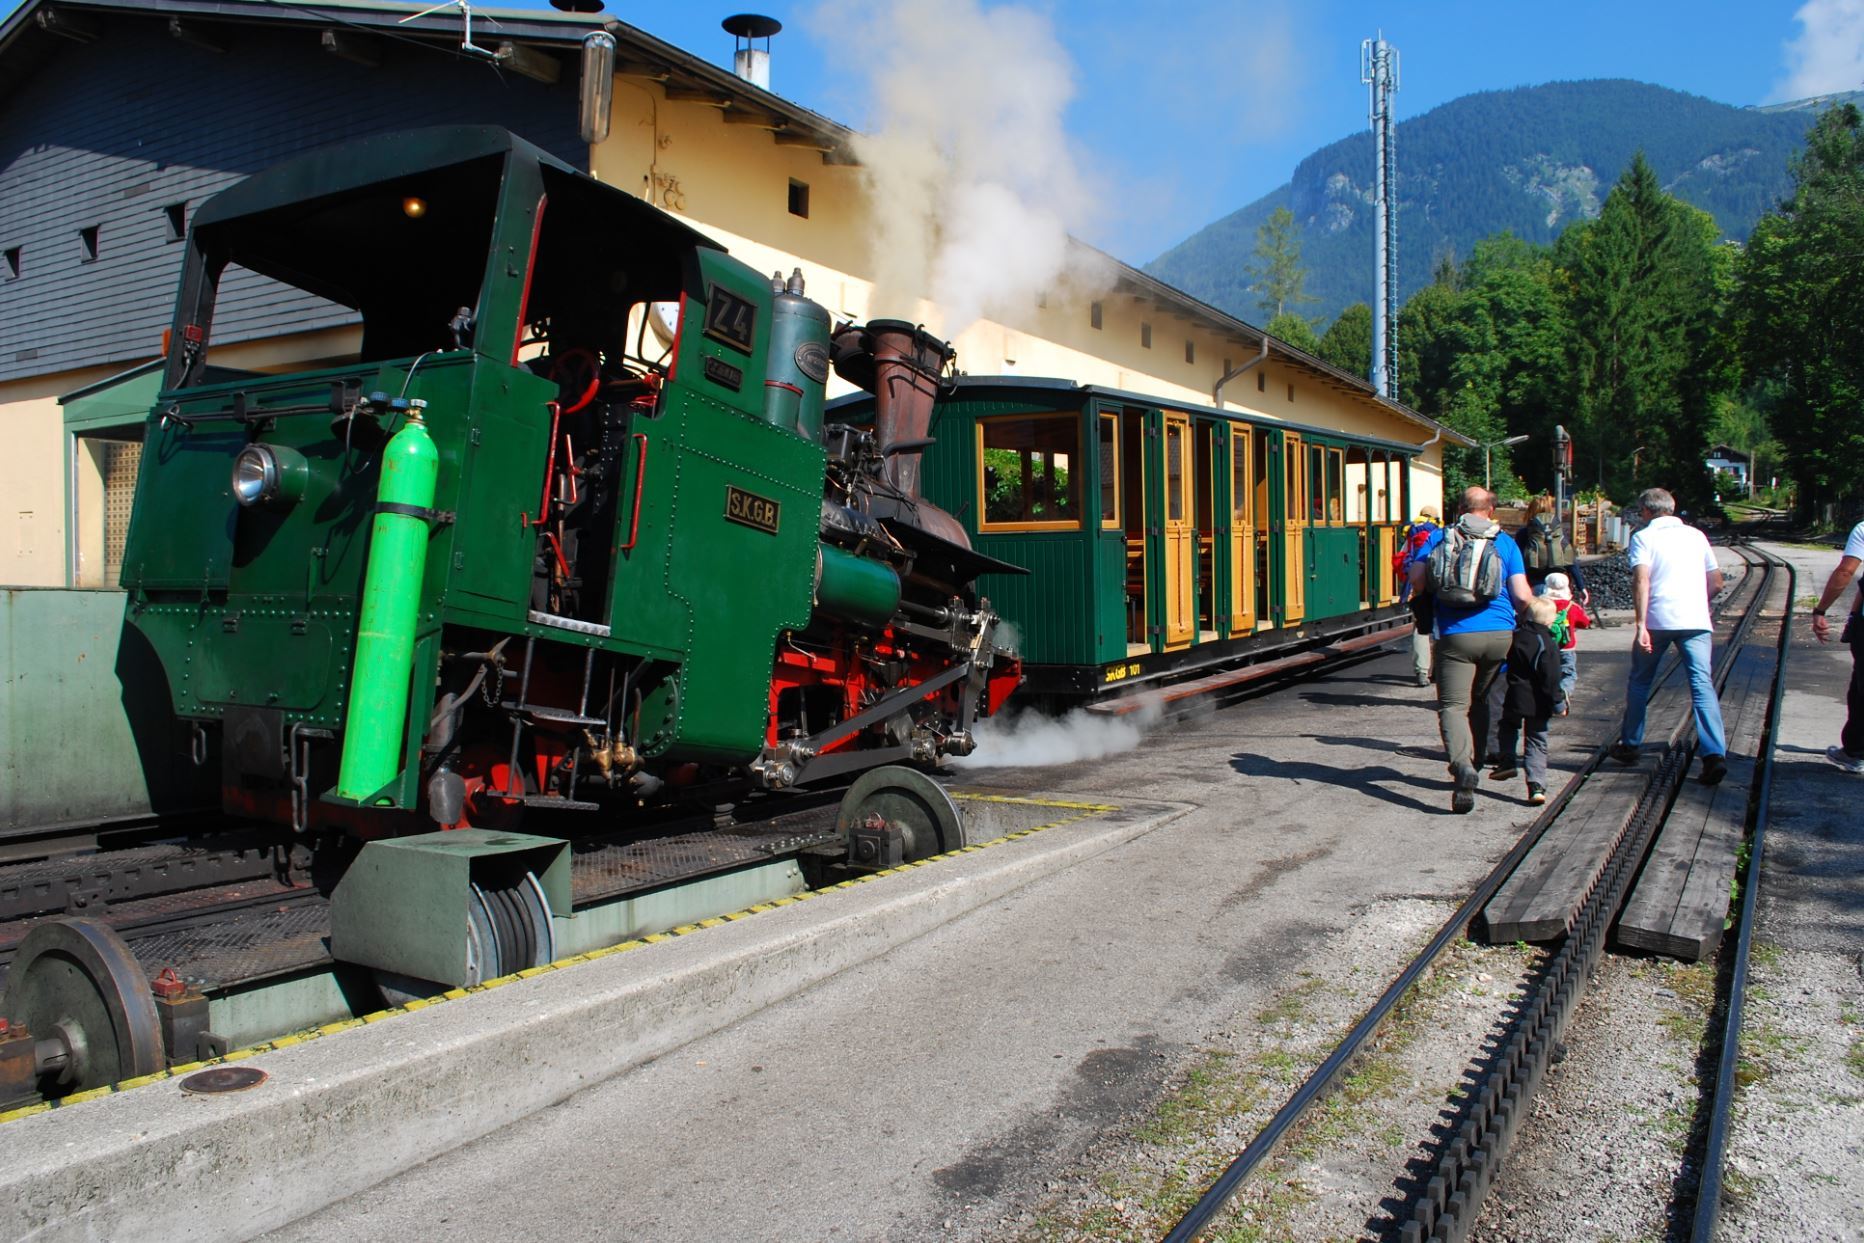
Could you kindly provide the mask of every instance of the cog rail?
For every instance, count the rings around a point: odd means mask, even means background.
[[[1691,758],[1693,730],[1686,712],[1678,719],[1656,773],[1639,796],[1616,848],[1553,958],[1535,972],[1528,997],[1510,1004],[1497,1053],[1480,1057],[1481,1072],[1454,1132],[1439,1145],[1435,1163],[1398,1224],[1398,1236],[1408,1243],[1466,1238],[1535,1089],[1562,1050],[1561,1039],[1638,869],[1661,827]],[[1249,1177],[1266,1162],[1311,1108],[1327,1097],[1399,1002],[1454,942],[1465,935],[1494,895],[1563,814],[1586,778],[1598,770],[1608,750],[1602,744],[1584,769],[1568,782],[1507,854],[1396,978],[1329,1056],[1321,1063],[1167,1235],[1167,1243],[1189,1243],[1200,1236]],[[1713,678],[1719,694],[1767,601],[1779,569],[1786,571],[1789,622],[1794,575],[1791,566],[1767,554],[1736,545],[1733,550],[1760,573],[1748,573],[1723,605],[1723,615],[1738,618],[1719,650]],[[1719,1172],[1734,1077],[1732,1067],[1740,1018],[1738,993],[1730,1002],[1704,1169]],[[1757,870],[1750,861],[1737,953],[1736,988],[1743,982]],[[1718,1178],[1705,1177],[1694,1238],[1707,1242],[1712,1231]],[[1772,772],[1772,716],[1762,754],[1759,824],[1764,825]],[[1685,696],[1673,658],[1660,674],[1654,691]],[[1784,675],[1786,629],[1771,693],[1776,714]]]

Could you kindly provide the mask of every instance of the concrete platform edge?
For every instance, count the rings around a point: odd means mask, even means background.
[[[171,1080],[0,1126],[0,1238],[240,1240],[277,1228],[770,1006],[1058,871],[1130,842],[1189,810],[1185,805],[1148,802],[992,848],[640,949],[519,981],[458,1001],[251,1058],[271,1079],[252,1092],[220,1097],[190,1096]]]

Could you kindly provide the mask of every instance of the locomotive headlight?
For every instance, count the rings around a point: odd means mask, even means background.
[[[242,450],[236,458],[232,469],[231,486],[235,498],[241,506],[267,505],[289,505],[302,497],[308,476],[308,465],[302,455],[286,447],[253,443]]]

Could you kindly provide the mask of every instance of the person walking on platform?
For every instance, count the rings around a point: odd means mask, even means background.
[[[1590,595],[1575,553],[1565,538],[1564,529],[1558,518],[1554,498],[1547,493],[1531,500],[1526,523],[1513,535],[1522,553],[1528,584],[1538,593],[1549,576],[1556,572],[1564,574],[1570,585],[1569,598],[1575,598],[1583,605],[1590,605]]]
[[[1555,603],[1557,614],[1551,628],[1560,645],[1561,677],[1555,715],[1568,715],[1569,699],[1577,678],[1577,630],[1591,627],[1592,620],[1579,601],[1573,600],[1571,583],[1564,573],[1554,572],[1547,575],[1541,594]]]
[[[1545,804],[1548,781],[1549,723],[1558,701],[1562,676],[1558,642],[1551,628],[1558,615],[1558,607],[1551,595],[1533,597],[1523,608],[1507,657],[1506,692],[1500,727],[1498,753],[1490,779],[1507,780],[1516,776],[1516,738],[1520,738],[1522,763],[1526,770],[1527,800],[1531,806]]]
[[[1411,646],[1414,682],[1420,687],[1429,686],[1434,672],[1435,640],[1434,635],[1435,619],[1434,598],[1427,592],[1414,590],[1408,568],[1441,530],[1438,511],[1432,506],[1421,507],[1416,520],[1407,528],[1404,540],[1394,558],[1394,569],[1400,584],[1400,602],[1406,604],[1414,618]]]
[[[1860,583],[1840,633],[1840,641],[1850,646],[1853,662],[1847,694],[1847,719],[1840,736],[1840,744],[1827,749],[1826,757],[1848,773],[1864,774],[1864,583]],[[1821,644],[1830,641],[1830,624],[1827,613],[1856,578],[1860,564],[1864,564],[1864,522],[1859,522],[1850,532],[1839,562],[1830,575],[1812,614],[1811,626],[1814,635]]]
[[[1413,561],[1410,572],[1414,591],[1427,591],[1435,597],[1438,640],[1439,723],[1453,782],[1452,809],[1461,815],[1473,810],[1480,775],[1473,749],[1485,745],[1489,728],[1488,691],[1508,653],[1516,623],[1516,607],[1532,599],[1518,547],[1493,518],[1494,495],[1482,487],[1470,487],[1462,494],[1462,517],[1436,534],[1422,558]]]
[[[1710,601],[1723,585],[1723,577],[1705,535],[1676,518],[1674,497],[1664,488],[1650,488],[1641,494],[1636,506],[1646,524],[1632,536],[1627,556],[1633,571],[1635,634],[1624,715],[1612,758],[1623,764],[1636,764],[1644,733],[1649,691],[1664,648],[1676,644],[1688,675],[1701,762],[1700,781],[1708,786],[1718,784],[1727,773],[1723,720],[1711,676],[1712,632]]]

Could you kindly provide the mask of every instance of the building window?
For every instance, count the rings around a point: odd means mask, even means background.
[[[1295,400],[1295,387],[1291,382],[1287,386],[1287,400],[1291,402]]]
[[[1142,322],[1140,326],[1140,342],[1143,348],[1151,348],[1152,344],[1152,329],[1150,324]]]
[[[1256,376],[1257,382],[1257,387],[1259,392],[1266,392],[1266,372],[1259,371]]]
[[[979,491],[983,501],[980,530],[1048,530],[1079,529],[1081,514],[1081,480],[1075,468],[1080,459],[1080,417],[1070,414],[1015,415],[982,419],[977,422]]]
[[[1047,309],[1048,303],[1046,292],[1041,292],[1037,294],[1036,304],[1038,309]]]
[[[809,217],[809,185],[791,178],[788,184],[788,209],[790,214],[804,218]]]
[[[1103,311],[1101,302],[1095,301],[1090,304],[1090,327],[1099,331],[1103,326]]]
[[[184,240],[186,229],[186,202],[170,204],[163,208],[166,227],[166,241],[175,242]]]
[[[17,278],[21,271],[21,246],[8,247],[4,252],[5,266],[5,277],[9,280]]]
[[[1184,347],[1184,353],[1185,363],[1195,363],[1195,348],[1194,343],[1190,340],[1186,340]]]
[[[1224,357],[1220,376],[1229,376],[1234,371],[1232,358]]]
[[[81,262],[93,262],[98,258],[99,235],[100,226],[93,225],[79,229],[81,248]]]

